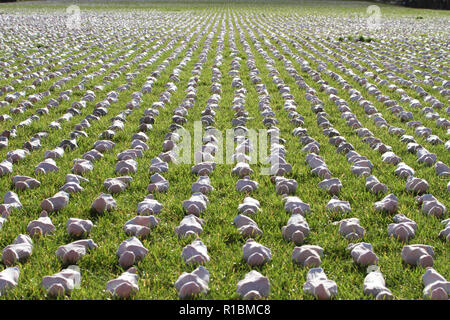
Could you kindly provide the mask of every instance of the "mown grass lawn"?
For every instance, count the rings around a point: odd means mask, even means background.
[[[56,228],[55,234],[34,239],[33,255],[19,266],[21,271],[18,286],[1,295],[1,299],[48,299],[41,282],[43,277],[59,272],[64,267],[55,255],[57,247],[76,240],[68,235],[65,226],[70,217],[89,219],[96,224],[89,236],[99,246],[77,262],[81,272],[81,287],[62,299],[107,299],[106,283],[125,271],[118,264],[116,251],[120,243],[129,237],[123,232],[123,224],[136,215],[137,204],[148,194],[150,160],[162,152],[162,144],[172,122],[173,110],[181,104],[186,94],[185,90],[209,33],[215,32],[199,78],[196,103],[186,117],[188,121],[184,127],[191,132],[210,96],[212,70],[217,53],[220,32],[224,31],[223,62],[220,66],[222,91],[214,126],[223,132],[232,128],[233,78],[229,73],[234,56],[230,47],[230,37],[234,37],[240,60],[240,76],[247,91],[245,108],[251,118],[246,124],[249,129],[265,129],[258,107],[258,94],[250,78],[243,42],[250,44],[262,82],[266,85],[287,152],[286,159],[294,167],[288,177],[299,182],[295,195],[311,206],[311,213],[305,216],[311,231],[304,244],[320,245],[324,250],[321,267],[338,288],[336,299],[374,299],[363,294],[363,284],[367,269],[355,264],[346,248],[349,243],[331,222],[356,216],[367,233],[360,241],[371,243],[379,259],[378,265],[395,299],[423,299],[422,268],[410,266],[402,262],[401,251],[405,244],[388,236],[387,229],[394,216],[374,211],[373,203],[385,197],[365,191],[365,178],[353,175],[345,156],[337,153],[317,124],[310,102],[305,99],[305,92],[287,72],[283,61],[276,59],[274,49],[284,54],[322,100],[330,122],[360,154],[368,157],[374,166],[371,172],[399,198],[399,211],[417,223],[417,232],[409,244],[421,243],[433,246],[435,253],[434,268],[448,280],[450,275],[448,242],[437,237],[447,213],[441,219],[424,215],[411,193],[405,191],[405,181],[394,175],[395,166],[382,162],[380,154],[365,144],[345,122],[335,105],[296,61],[283,51],[284,45],[308,61],[312,68],[318,68],[318,62],[298,50],[289,40],[300,42],[304,51],[322,60],[337,46],[367,68],[372,66],[362,58],[366,53],[389,49],[394,54],[399,41],[424,50],[428,38],[441,45],[442,52],[430,52],[441,71],[449,70],[448,47],[448,32],[433,27],[433,19],[438,23],[449,18],[448,12],[425,11],[388,6],[381,6],[382,17],[402,26],[412,22],[417,29],[415,40],[394,39],[389,43],[389,32],[375,33],[363,28],[368,2],[348,1],[330,11],[330,0],[319,4],[309,1],[298,4],[288,1],[274,5],[264,1],[253,3],[237,1],[232,3],[196,1],[194,5],[179,1],[169,2],[117,2],[112,5],[80,3],[81,17],[114,14],[113,18],[100,18],[111,26],[97,33],[95,27],[84,29],[93,44],[104,41],[105,46],[77,47],[76,33],[44,40],[37,37],[25,40],[26,54],[0,48],[0,61],[14,61],[9,68],[23,69],[29,62],[28,53],[44,56],[57,48],[55,41],[61,38],[69,44],[62,52],[81,54],[73,60],[72,72],[82,69],[87,61],[103,60],[105,64],[133,49],[131,54],[109,69],[86,82],[84,90],[74,92],[72,96],[28,127],[17,129],[17,138],[9,140],[9,147],[0,150],[0,161],[6,159],[7,152],[19,148],[37,132],[48,130],[50,136],[42,140],[42,147],[14,166],[13,173],[0,177],[0,196],[9,191],[17,192],[24,209],[14,211],[0,230],[0,250],[12,243],[19,234],[26,234],[27,223],[39,217],[41,201],[55,194],[63,184],[73,165],[72,161],[91,149],[99,134],[110,125],[110,119],[126,108],[133,92],[140,91],[148,76],[171,55],[187,36],[192,36],[180,54],[169,62],[153,86],[152,93],[144,95],[140,106],[126,118],[125,128],[114,136],[115,147],[94,164],[94,170],[84,175],[89,181],[80,193],[72,194],[67,208],[49,214]],[[271,288],[269,299],[314,299],[304,293],[303,286],[309,269],[293,264],[291,256],[295,245],[284,240],[280,231],[290,218],[269,177],[258,173],[265,164],[250,165],[256,173],[251,176],[260,186],[250,195],[261,202],[262,211],[253,218],[264,234],[254,239],[271,249],[273,259],[262,267],[252,268],[242,259],[242,247],[246,240],[232,223],[245,196],[234,188],[238,178],[230,173],[235,164],[219,164],[210,176],[214,191],[209,194],[208,210],[200,216],[205,220],[204,230],[200,237],[207,247],[211,261],[204,266],[210,271],[209,293],[196,299],[239,299],[235,286],[253,268],[270,279]],[[149,252],[136,266],[139,272],[139,291],[132,299],[179,299],[173,284],[181,274],[195,269],[184,264],[181,254],[183,247],[191,243],[194,237],[179,239],[173,231],[185,215],[181,204],[191,196],[191,185],[198,179],[191,171],[191,164],[169,164],[169,171],[162,175],[171,183],[168,192],[154,195],[165,207],[158,216],[162,221],[142,242]],[[130,148],[131,136],[138,131],[139,120],[163,92],[173,70],[183,58],[199,36],[199,40],[191,59],[182,69],[176,91],[157,117],[147,143],[149,148],[138,161],[138,168],[127,190],[114,196],[118,210],[94,215],[90,210],[92,202],[104,190],[103,181],[113,176],[118,153]],[[248,30],[252,32],[275,63],[279,76],[290,88],[309,134],[321,144],[320,152],[334,176],[340,179],[343,185],[339,198],[350,202],[352,212],[344,214],[330,213],[324,209],[331,197],[316,185],[323,179],[310,173],[299,139],[291,134],[294,126],[283,108],[284,101],[270,75],[263,55],[258,52]],[[438,178],[433,168],[418,163],[399,138],[376,126],[357,102],[350,101],[350,95],[329,75],[321,74],[322,78],[339,90],[339,96],[347,101],[363,126],[370,130],[416,171],[416,176],[428,181],[430,192],[449,208],[448,179]],[[63,138],[67,138],[74,125],[83,120],[108,93],[129,82],[130,88],[120,93],[118,102],[111,104],[108,114],[85,130],[88,136],[77,141],[79,147],[57,160],[58,172],[35,176],[34,167],[43,160],[45,151],[56,147]],[[381,103],[365,92],[361,85],[329,62],[327,68],[339,74],[368,99],[391,125],[401,127],[445,163],[450,164],[449,151],[442,145],[431,145],[425,139],[414,136],[414,129],[406,126]],[[70,121],[62,123],[62,130],[49,130],[48,125],[64,114],[74,101],[79,101],[85,92],[104,82],[102,78],[112,70],[120,70],[125,64],[120,76],[106,84],[103,91],[96,91],[96,99]],[[32,3],[0,4],[3,15],[22,15],[25,22],[33,12],[51,16],[64,13],[65,5]],[[37,189],[16,191],[10,181],[15,174],[35,177],[43,184]],[[24,120],[50,101],[48,96],[22,114],[12,115],[12,122],[0,122],[0,132]],[[420,113],[420,109],[413,109],[414,118],[421,121],[445,142],[448,138],[448,132]],[[150,66],[142,68],[132,60],[145,50],[145,61],[178,36],[172,48],[162,52]],[[136,15],[136,21],[155,20],[151,29],[148,25],[127,27],[127,21],[119,21],[121,13]],[[353,24],[346,34],[342,23],[333,30],[325,30],[320,24],[330,20],[338,22],[348,18]],[[83,76],[77,76],[52,93],[52,97],[78,84]],[[422,86],[448,107],[448,100],[430,85]],[[371,36],[373,42],[363,44],[348,40],[348,36]],[[414,98],[424,101],[415,90],[405,86],[404,91]],[[1,25],[0,31],[6,42],[17,37],[8,38],[8,26]],[[399,101],[401,96],[380,86],[383,93]],[[27,80],[13,86],[16,91],[22,90],[33,81]],[[159,42],[160,31],[177,30]],[[37,88],[38,92],[48,90],[54,81],[50,81]],[[0,88],[10,83],[13,78],[0,78]],[[88,69],[89,74],[101,70],[103,63]],[[138,72],[137,78],[127,79],[127,73]],[[449,118],[444,109],[437,110],[441,117]],[[0,114],[9,113],[9,107],[1,107]],[[416,65],[418,70],[428,70],[427,66]],[[51,30],[53,26],[44,24],[43,29]],[[377,65],[383,69],[382,60],[376,60]],[[57,70],[61,66],[53,65],[49,71]],[[282,40],[278,44],[274,37],[274,33]],[[109,42],[108,35],[119,37]],[[22,27],[24,36],[32,36]],[[282,38],[281,33],[289,35],[289,39]],[[365,75],[353,67],[357,75]],[[60,25],[57,32],[64,32]]]

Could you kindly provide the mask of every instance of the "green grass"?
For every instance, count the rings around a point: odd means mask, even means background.
[[[171,3],[161,2],[142,3],[118,2],[108,9],[102,3],[95,5],[81,4],[81,9],[96,12],[139,10],[141,14],[147,10],[179,16],[195,14],[194,24],[209,20],[213,23],[203,35],[192,58],[182,70],[176,91],[158,117],[147,142],[150,147],[138,161],[138,172],[131,175],[134,179],[125,191],[114,196],[119,209],[95,216],[90,210],[91,202],[104,190],[103,180],[115,176],[116,154],[128,148],[145,110],[158,100],[173,69],[183,59],[186,49],[161,73],[150,94],[144,95],[141,107],[128,116],[124,129],[114,136],[115,148],[94,164],[94,170],[85,175],[90,181],[83,192],[72,195],[68,207],[49,215],[57,229],[54,235],[34,239],[33,255],[25,262],[19,264],[21,271],[18,286],[2,295],[0,299],[49,299],[41,285],[42,277],[58,272],[64,267],[55,255],[57,247],[76,240],[68,236],[64,225],[70,217],[90,219],[96,224],[89,236],[100,246],[79,260],[82,287],[63,299],[109,299],[110,295],[105,291],[106,283],[124,271],[118,264],[116,250],[122,241],[129,238],[122,229],[125,222],[135,216],[137,205],[147,194],[150,160],[159,154],[175,108],[183,101],[187,84],[212,25],[217,22],[217,28],[200,77],[196,103],[187,116],[185,128],[191,132],[210,96],[211,76],[222,19],[226,27],[221,73],[222,95],[214,126],[222,131],[232,128],[233,112],[230,108],[233,98],[232,78],[229,74],[232,60],[229,44],[231,22],[234,26],[234,36],[241,61],[240,76],[247,90],[246,109],[253,118],[247,122],[247,128],[264,129],[258,106],[258,94],[250,80],[246,54],[241,40],[248,42],[255,57],[257,67],[271,97],[271,106],[278,120],[282,138],[286,139],[287,161],[294,166],[290,176],[298,182],[297,196],[311,205],[311,213],[305,217],[312,231],[304,244],[320,245],[325,250],[321,265],[329,279],[337,282],[338,294],[335,299],[373,299],[364,295],[362,289],[366,269],[355,264],[346,248],[348,243],[331,223],[344,218],[358,217],[367,233],[361,241],[370,242],[379,258],[378,265],[386,278],[386,285],[397,299],[423,299],[423,286],[421,278],[426,269],[404,265],[400,253],[404,244],[387,236],[387,227],[394,216],[376,212],[372,204],[383,197],[365,192],[364,179],[353,175],[344,156],[337,153],[319,127],[302,90],[271,51],[271,45],[285,55],[323,101],[331,123],[358,151],[374,163],[373,174],[401,199],[399,211],[418,223],[417,235],[409,242],[432,245],[435,250],[435,269],[445,277],[450,278],[448,243],[438,238],[437,234],[443,227],[439,219],[423,215],[413,196],[404,190],[405,182],[394,175],[394,166],[382,162],[379,154],[361,141],[341,117],[335,106],[296,61],[283,51],[281,42],[300,56],[299,49],[285,38],[278,44],[268,32],[271,25],[278,36],[280,31],[289,35],[292,40],[305,41],[322,53],[326,53],[318,42],[308,41],[309,31],[301,18],[316,19],[339,15],[364,14],[368,3],[353,2],[338,8],[331,15],[325,4],[280,2],[275,10],[269,3],[234,3],[198,1],[188,9],[186,2]],[[169,192],[155,196],[165,207],[159,215],[161,222],[142,243],[150,252],[138,265],[140,290],[132,299],[178,299],[174,284],[180,274],[195,269],[185,265],[180,255],[183,248],[195,238],[178,239],[173,230],[184,216],[182,202],[191,196],[191,184],[197,180],[189,164],[169,164],[169,172],[162,175],[170,182]],[[232,223],[245,196],[234,189],[238,178],[230,173],[234,165],[224,164],[217,167],[210,176],[214,190],[209,196],[208,210],[200,216],[205,220],[204,230],[200,237],[207,247],[211,261],[205,265],[210,272],[209,293],[196,299],[239,299],[235,286],[252,268],[242,259],[242,247],[245,241]],[[303,286],[309,269],[294,265],[290,257],[295,245],[284,240],[280,231],[289,218],[269,176],[258,175],[263,164],[250,165],[256,173],[251,178],[259,182],[259,187],[251,196],[261,201],[262,212],[253,217],[264,234],[255,239],[272,250],[272,261],[256,269],[270,279],[271,293],[268,299],[314,299],[304,293]],[[149,68],[142,70],[132,82],[130,89],[120,93],[118,102],[113,104],[106,115],[85,130],[90,137],[77,140],[80,147],[57,160],[59,171],[36,177],[43,184],[37,189],[17,192],[24,208],[13,212],[0,231],[0,250],[12,243],[19,233],[26,233],[26,224],[40,216],[40,202],[58,192],[72,166],[72,161],[91,149],[99,134],[110,125],[109,119],[124,109],[132,92],[139,91],[147,78],[174,50],[169,50],[161,55]],[[344,215],[325,212],[325,206],[331,197],[316,185],[322,180],[311,173],[300,150],[303,146],[291,133],[294,127],[283,107],[284,102],[268,71],[264,57],[257,52],[245,27],[252,21],[269,42],[269,46],[253,31],[265,51],[273,58],[280,77],[289,85],[298,105],[297,111],[304,116],[308,134],[322,144],[320,152],[334,176],[344,183],[339,198],[350,202],[353,211]],[[45,150],[54,148],[94,107],[96,102],[103,100],[108,92],[127,82],[125,73],[137,71],[138,62],[106,86],[79,116],[64,124],[62,131],[49,131],[50,135],[42,141],[42,148],[14,166],[13,174],[0,177],[0,196],[12,188],[11,177],[15,175],[34,175],[34,166],[42,161]],[[349,102],[349,106],[361,122],[416,170],[416,176],[426,179],[430,185],[429,191],[449,208],[450,202],[446,188],[447,180],[437,178],[433,168],[418,164],[415,156],[407,152],[405,144],[374,125],[357,103]],[[71,104],[82,97],[82,92],[74,92],[73,97],[29,127],[18,130],[18,137],[10,140],[8,150],[0,150],[0,160],[4,159],[8,151],[19,148],[35,133],[47,129],[48,124],[60,117]],[[320,42],[329,49],[332,41],[339,42],[342,49],[352,48],[352,54],[359,56],[372,46],[381,47],[378,36],[363,33],[341,34],[335,31],[330,39]],[[436,17],[445,18],[449,13],[382,6],[383,14],[401,19],[423,16],[417,23]],[[340,74],[376,106],[390,124],[407,129],[407,134],[414,134],[356,82],[328,62],[328,69]],[[30,3],[0,5],[4,12],[62,11],[64,5],[46,6]],[[48,102],[48,97],[22,115],[14,115],[12,123],[0,123],[0,132],[21,121]],[[432,146],[419,137],[415,139],[449,165],[448,153],[442,145]],[[124,43],[99,50],[93,48],[85,53],[112,53],[116,56],[128,51]],[[134,46],[135,53],[115,66],[115,70],[155,43],[140,40]],[[445,140],[446,132],[414,110],[414,116]],[[329,76],[321,74],[322,78],[338,89],[341,97],[349,101],[349,95]],[[104,73],[86,84],[86,90],[102,83]],[[78,76],[55,93],[72,87],[80,81]],[[160,47],[147,53],[143,61],[168,44],[168,39]],[[404,88],[410,96],[421,99],[413,89]],[[183,24],[177,35],[185,33],[190,25]],[[318,63],[302,55],[314,69]],[[306,34],[295,33],[296,27],[304,27]],[[15,65],[20,65],[26,58],[19,55]],[[167,22],[159,21],[160,29],[168,28]],[[398,100],[401,96],[379,89]],[[192,46],[198,34],[194,34],[187,46]],[[300,44],[302,49],[316,56],[312,50]],[[237,29],[238,25],[244,30],[242,40]],[[16,90],[31,83],[25,80]],[[430,87],[423,88],[440,98]],[[395,51],[396,45],[382,44]],[[139,35],[145,35],[148,30],[141,28]],[[32,45],[42,45],[37,37]],[[130,42],[140,38],[129,35]],[[105,36],[115,32],[105,29]],[[92,32],[93,42],[99,37]],[[363,60],[357,61],[370,69]],[[0,51],[0,58],[7,55]]]

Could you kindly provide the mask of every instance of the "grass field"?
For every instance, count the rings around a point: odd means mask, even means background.
[[[73,94],[28,126],[17,127],[17,137],[8,139],[8,147],[0,149],[0,162],[6,159],[9,151],[19,149],[38,132],[47,131],[48,137],[41,139],[41,147],[13,166],[13,172],[0,177],[0,197],[10,190],[17,193],[24,208],[12,211],[0,230],[0,250],[12,243],[19,234],[26,234],[27,223],[39,217],[43,200],[52,196],[62,187],[75,159],[92,149],[100,134],[111,125],[110,119],[122,112],[155,70],[161,70],[152,88],[126,118],[123,130],[116,130],[113,149],[93,163],[94,169],[84,175],[89,181],[82,192],[71,194],[69,203],[64,209],[48,214],[57,230],[53,234],[34,238],[32,256],[19,264],[20,276],[17,286],[1,294],[1,299],[49,299],[41,283],[43,277],[57,273],[65,267],[54,254],[58,247],[77,240],[66,233],[66,222],[71,217],[90,219],[95,225],[88,236],[99,246],[80,259],[81,286],[69,295],[57,299],[107,299],[106,283],[126,271],[119,266],[116,251],[122,241],[131,237],[123,231],[124,223],[136,216],[137,205],[148,195],[150,161],[163,151],[162,145],[172,123],[173,111],[183,102],[193,70],[201,63],[195,104],[186,116],[185,128],[191,133],[210,97],[215,59],[221,54],[224,60],[217,66],[222,76],[214,82],[220,83],[222,91],[213,125],[222,132],[231,129],[235,111],[231,109],[235,92],[229,72],[239,56],[239,76],[246,91],[245,108],[249,116],[246,126],[250,129],[266,129],[258,104],[259,94],[250,76],[249,49],[262,82],[266,87],[281,136],[285,141],[286,159],[293,171],[285,176],[298,182],[296,195],[312,208],[305,217],[311,230],[304,243],[323,247],[321,269],[337,284],[338,292],[334,299],[374,299],[362,293],[366,267],[357,266],[346,247],[349,243],[332,223],[345,218],[357,217],[367,233],[359,240],[372,244],[388,288],[396,299],[424,299],[422,277],[427,269],[403,263],[401,253],[404,244],[424,244],[434,247],[434,269],[448,280],[450,276],[449,241],[438,237],[448,213],[439,218],[423,214],[412,193],[405,190],[405,180],[393,174],[396,166],[382,161],[381,154],[362,141],[341,116],[338,107],[311,74],[301,69],[303,60],[344,99],[363,127],[369,130],[415,171],[414,176],[428,181],[428,191],[448,208],[450,201],[447,189],[448,177],[438,177],[433,167],[418,162],[415,154],[409,152],[400,137],[377,125],[330,73],[338,74],[376,108],[390,125],[401,128],[445,164],[450,165],[449,149],[443,145],[449,138],[449,128],[436,125],[436,117],[448,119],[449,96],[436,87],[449,80],[449,12],[410,9],[381,5],[381,26],[376,31],[367,27],[367,8],[372,2],[347,1],[293,2],[238,1],[226,2],[197,1],[193,4],[181,1],[130,2],[118,1],[113,3],[79,3],[82,29],[67,29],[65,8],[71,4],[30,2],[0,5],[0,61],[9,63],[1,66],[0,89],[11,84],[16,91],[26,91],[26,95],[50,90],[51,94],[19,113],[10,113],[26,96],[0,108],[0,114],[10,114],[11,121],[0,122],[0,132],[10,129],[34,114],[65,90],[73,89]],[[249,271],[256,270],[269,279],[271,288],[267,299],[315,299],[302,290],[309,268],[294,264],[291,257],[295,244],[284,239],[281,231],[290,217],[269,176],[259,174],[265,163],[250,164],[255,173],[250,177],[260,184],[251,196],[260,201],[262,211],[252,217],[264,234],[254,239],[271,250],[272,260],[261,267],[250,267],[242,257],[242,248],[246,240],[232,223],[246,194],[236,191],[237,176],[232,174],[233,164],[218,164],[209,176],[215,190],[210,193],[207,210],[199,216],[206,221],[200,237],[207,247],[210,261],[204,265],[210,273],[209,293],[195,299],[240,299],[235,286]],[[139,290],[131,299],[179,299],[174,284],[183,272],[191,272],[195,267],[185,265],[180,252],[196,237],[178,238],[173,231],[186,214],[181,204],[191,196],[191,185],[198,179],[191,171],[192,164],[169,164],[169,171],[161,174],[171,183],[168,191],[154,196],[165,207],[158,215],[160,222],[142,242],[148,253],[137,265]],[[373,163],[372,173],[399,198],[399,212],[418,223],[415,236],[406,243],[388,236],[388,227],[395,215],[375,211],[374,203],[386,196],[365,191],[365,178],[351,173],[351,163],[328,142],[306,96],[286,67],[286,58],[322,102],[329,122],[362,155]],[[118,209],[100,214],[91,213],[91,204],[104,189],[104,179],[119,176],[114,172],[118,153],[129,148],[145,111],[160,99],[174,69],[182,62],[191,47],[193,57],[180,67],[178,87],[158,115],[146,142],[149,148],[137,162],[137,170],[125,191],[114,195]],[[327,212],[325,208],[331,196],[317,186],[323,179],[311,173],[302,144],[291,131],[298,126],[291,123],[284,99],[273,80],[269,65],[276,69],[297,103],[296,111],[304,117],[303,129],[320,144],[320,153],[332,173],[343,184],[339,199],[349,201],[352,211],[346,214]],[[432,111],[438,114],[434,119],[402,100],[402,93],[378,84],[380,91],[408,111],[444,143],[432,144],[401,120],[343,68],[375,84],[366,71],[377,74],[379,79],[395,84],[424,107],[430,106],[414,87],[393,81],[390,75],[412,80],[445,106]],[[34,167],[43,160],[45,151],[54,149],[113,90],[124,84],[129,85],[107,109],[108,113],[83,131],[89,136],[77,138],[78,147],[56,160],[59,171],[35,175]],[[80,101],[88,89],[95,91],[96,97],[68,121],[61,121],[61,130],[50,129],[49,124],[63,116],[75,101]],[[23,75],[43,70],[43,75],[57,70],[70,65],[70,72],[46,80],[39,86],[28,88],[36,78],[13,82]],[[18,175],[34,177],[41,182],[40,188],[17,191],[10,179]],[[59,87],[50,88],[57,80],[74,75]],[[84,90],[74,89],[84,79]],[[114,71],[119,71],[110,80],[104,78]],[[361,36],[371,42],[353,41]],[[32,69],[26,66],[46,60]],[[103,90],[93,90],[96,85],[105,85]],[[151,61],[144,67],[138,67],[145,61]],[[387,71],[388,64],[397,66]],[[415,77],[407,76],[416,69]]]

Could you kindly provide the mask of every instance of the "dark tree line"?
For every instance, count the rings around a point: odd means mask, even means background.
[[[450,0],[398,0],[394,1],[390,0],[382,0],[380,1],[390,3],[394,2],[400,5],[416,8],[435,9],[443,9],[450,10]]]

